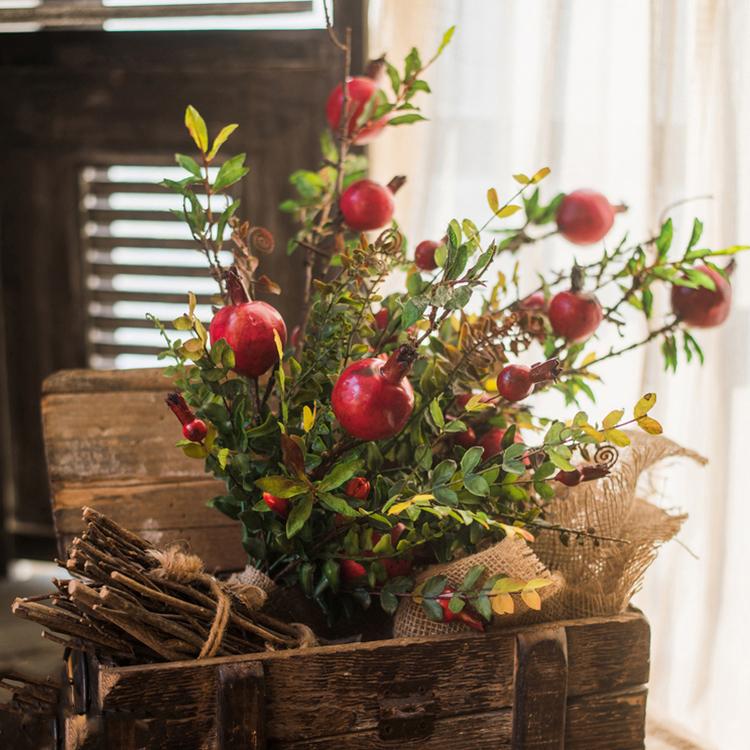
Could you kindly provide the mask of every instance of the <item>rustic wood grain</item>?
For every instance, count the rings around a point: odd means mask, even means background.
[[[431,691],[437,713],[433,738],[441,722],[460,715],[466,727],[474,727],[477,715],[507,716],[507,733],[496,735],[510,742],[511,713],[514,697],[514,658],[518,634],[531,645],[544,625],[513,631],[351,644],[249,656],[120,668],[102,668],[95,703],[105,711],[128,711],[145,721],[158,720],[170,742],[185,730],[191,732],[182,747],[214,746],[215,723],[201,708],[214,703],[218,682],[218,671],[222,666],[258,662],[264,664],[268,744],[269,748],[324,748],[331,737],[345,737],[340,748],[389,747],[379,736],[380,710],[388,689],[406,679]],[[586,673],[569,682],[569,703],[565,747],[606,747],[582,744],[601,727],[603,736],[612,738],[612,750],[637,748],[638,717],[646,698],[642,687],[643,666],[634,666],[648,659],[631,631],[648,630],[641,613],[629,612],[615,618],[593,618],[555,624],[567,633],[569,674]],[[586,693],[591,687],[605,683],[609,678],[612,685],[628,684],[636,693],[618,691],[612,696]],[[175,726],[171,717],[196,716],[189,726]],[[611,644],[619,641],[627,646],[616,650]],[[551,674],[542,668],[536,678]]]
[[[216,730],[219,750],[266,750],[266,719],[265,706],[266,698],[263,665],[257,661],[245,664],[221,664],[217,670],[217,707]]]
[[[568,670],[567,638],[564,627],[541,627],[518,633],[516,637],[516,648],[512,735],[514,750],[564,750]]]
[[[566,750],[643,750],[645,738],[645,721],[647,689],[643,687],[618,692],[584,696],[568,703],[565,745]],[[622,658],[634,658],[624,653]]]

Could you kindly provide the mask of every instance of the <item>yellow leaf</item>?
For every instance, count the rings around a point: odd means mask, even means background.
[[[602,442],[605,438],[604,434],[594,428],[589,424],[583,424],[579,425],[582,430],[598,442]]]
[[[521,206],[514,204],[510,204],[495,212],[498,218],[505,218],[511,216],[520,210]]]
[[[656,420],[648,416],[644,416],[639,418],[637,423],[643,430],[652,435],[657,435],[662,433],[663,429],[660,423]]]
[[[541,599],[538,593],[533,590],[525,590],[520,593],[522,600],[530,609],[538,611],[541,610]]]
[[[537,578],[527,581],[524,587],[525,590],[537,590],[545,587],[552,584],[551,579],[543,578]]]
[[[487,200],[490,208],[493,213],[497,213],[499,206],[499,201],[497,192],[495,188],[490,188],[487,192]]]
[[[307,433],[311,430],[314,425],[316,417],[317,408],[317,404],[314,405],[314,410],[312,410],[307,405],[303,407],[303,430]]]
[[[534,542],[534,536],[527,530],[521,527],[508,525],[500,523],[499,526],[505,531],[506,535],[510,537],[517,536],[529,542]]]
[[[193,325],[194,323],[195,331],[199,338],[203,342],[204,348],[208,338],[208,334],[206,330],[201,321],[194,317]]]
[[[636,419],[639,419],[647,414],[656,403],[657,397],[655,393],[647,393],[638,401],[634,408],[633,414]]]
[[[423,493],[421,494],[417,494],[410,499],[414,502],[421,502],[434,500],[434,495],[427,493]]]
[[[511,595],[506,593],[498,594],[492,597],[491,602],[493,612],[498,615],[513,614],[515,608],[513,600]]]
[[[582,361],[578,367],[584,368],[590,364],[596,359],[596,355],[594,352],[590,352]]]
[[[490,593],[494,595],[496,594],[513,593],[522,591],[526,586],[526,582],[522,580],[505,577],[497,580],[493,586]]]
[[[604,439],[619,447],[625,447],[630,445],[630,440],[625,433],[617,429],[612,428],[604,432]]]
[[[466,404],[465,409],[467,412],[471,412],[480,411],[486,409],[492,408],[492,404],[486,402],[482,400],[484,394],[474,394],[469,400]]]
[[[496,393],[498,389],[497,386],[497,377],[489,377],[484,381],[483,386],[485,390],[492,393]]]
[[[522,173],[518,173],[513,175],[513,179],[515,179],[519,184],[525,185],[529,184],[530,178],[526,175]]]
[[[208,148],[208,136],[205,122],[200,114],[192,105],[188,105],[185,114],[185,124],[191,136],[201,152],[205,153]]]
[[[189,316],[193,318],[195,308],[197,303],[196,295],[192,292],[188,292],[189,310]]]
[[[280,362],[283,358],[283,344],[277,330],[273,329],[274,340],[276,347],[278,355]]]
[[[543,167],[536,172],[531,178],[531,182],[535,184],[539,182],[547,176],[551,171],[549,167]]]
[[[418,494],[407,500],[395,504],[388,509],[388,515],[397,515],[399,514],[414,504],[421,501],[428,501],[434,499],[434,495],[430,494]]]
[[[182,446],[183,453],[190,458],[201,459],[206,457],[207,452],[204,446],[197,443],[190,443],[192,444]]]
[[[191,354],[198,354],[204,350],[204,344],[202,340],[198,338],[194,339],[191,339],[185,342],[182,347],[185,351]]]
[[[237,123],[228,125],[221,129],[221,130],[214,140],[211,150],[207,157],[208,161],[212,160],[221,146],[237,128],[238,124]]]
[[[615,410],[609,413],[604,419],[602,423],[604,430],[610,429],[614,427],[619,423],[622,418],[624,414],[624,410],[620,409],[621,410]]]

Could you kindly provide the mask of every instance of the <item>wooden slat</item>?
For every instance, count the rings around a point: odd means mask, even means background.
[[[171,222],[181,222],[182,220],[169,211],[159,210],[145,210],[123,209],[101,208],[94,208],[87,210],[86,215],[88,220],[103,224],[108,224],[113,221],[148,221]]]
[[[147,292],[141,292],[122,290],[95,289],[89,291],[89,296],[92,301],[96,301],[108,304],[121,301],[153,302],[154,303],[160,302],[181,304],[186,302],[188,293]],[[196,294],[196,299],[199,304],[214,304],[214,295],[206,294]]]
[[[174,265],[170,266],[105,263],[95,262],[88,265],[89,272],[102,278],[109,278],[122,275],[186,277],[209,278],[209,272],[206,267]]]
[[[45,3],[32,9],[19,8],[0,9],[0,23],[38,23],[51,28],[59,28],[89,26],[100,26],[104,21],[116,19],[157,18],[168,18],[190,16],[233,16],[309,12],[312,8],[312,0],[289,0],[282,2],[211,3],[152,6],[103,6],[96,2],[69,0],[51,3]]]
[[[131,344],[120,344],[100,342],[93,342],[90,347],[91,353],[105,357],[114,357],[123,354],[136,354],[154,356],[165,350],[165,346],[158,346]]]
[[[103,231],[87,237],[86,242],[87,246],[94,249],[108,250],[116,247],[165,249],[196,250],[194,241],[188,238],[184,239],[173,239],[133,238],[114,237]]]
[[[216,721],[218,750],[266,750],[266,725],[265,704],[266,696],[263,665],[257,662],[242,664],[223,664],[218,668],[217,713]]]
[[[95,315],[97,316],[91,316],[90,320],[91,328],[96,330],[107,331],[113,331],[124,327],[129,328],[133,328],[155,330],[153,322],[145,318],[108,317]]]
[[[620,692],[591,695],[572,702],[568,704],[565,746],[567,750],[643,750],[645,739],[645,722],[647,691],[645,687]]]
[[[43,395],[131,391],[159,391],[170,383],[169,379],[164,376],[161,368],[144,368],[129,370],[103,370],[77,369],[61,370],[47,377],[42,384],[42,391]]]
[[[102,196],[108,196],[117,193],[159,194],[164,195],[169,194],[169,190],[157,182],[115,182],[111,181],[106,178],[106,171],[102,170],[100,175],[96,178],[92,180],[85,180],[84,185],[86,190],[89,195]]]
[[[405,678],[420,683],[432,691],[440,720],[448,716],[462,716],[466,726],[471,726],[476,716],[508,709],[513,703],[513,661],[516,633],[534,633],[533,628],[434,638],[401,639],[240,657],[101,670],[97,702],[104,710],[142,711],[144,706],[160,711],[168,724],[168,715],[197,715],[215,693],[218,665],[246,660],[263,660],[267,691],[268,737],[274,747],[305,747],[304,742],[321,741],[307,747],[324,747],[322,739],[359,733],[366,739],[344,745],[331,743],[329,747],[367,747],[377,729],[380,701],[386,688]],[[635,643],[627,632],[648,627],[640,612],[629,612],[615,618],[593,618],[555,624],[567,630],[569,673],[586,672],[575,682],[569,683],[569,696],[576,697],[573,690],[597,684],[608,677],[618,685],[643,675],[633,664],[646,659],[646,653],[622,648],[615,655],[610,642]],[[572,702],[568,714],[567,742],[580,743],[583,731],[596,738],[596,722],[602,723],[604,733],[615,737],[615,745],[580,746],[618,749],[621,735],[631,740],[642,700],[618,697],[612,700],[595,694]],[[622,731],[615,728],[615,716],[624,716],[628,728]],[[580,706],[593,705],[594,710],[587,719]],[[639,696],[646,694],[638,682],[631,684]],[[335,692],[335,700],[321,701],[319,696]]]

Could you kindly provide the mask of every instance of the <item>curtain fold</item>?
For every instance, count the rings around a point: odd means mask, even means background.
[[[750,241],[750,161],[744,135],[750,124],[750,4],[744,0],[566,0],[371,0],[370,49],[401,60],[412,44],[429,56],[450,24],[458,25],[454,40],[426,76],[434,92],[423,109],[430,122],[388,131],[371,149],[374,177],[385,180],[398,173],[410,178],[397,200],[397,216],[412,244],[441,237],[449,219],[469,217],[482,224],[488,213],[484,195],[491,185],[503,196],[514,192],[512,173],[550,166],[553,174],[543,183],[544,195],[590,186],[631,208],[616,221],[612,243],[627,229],[632,238],[647,238],[659,225],[665,206],[693,198],[669,211],[676,225],[675,248],[686,245],[695,215],[705,221],[704,242],[712,248]],[[750,416],[748,296],[750,257],[740,259],[733,278],[734,312],[722,329],[695,333],[706,352],[706,365],[682,365],[676,375],[664,373],[658,345],[606,363],[597,406],[588,409],[593,416],[632,403],[647,390],[658,392],[656,412],[669,436],[710,458],[707,470],[677,463],[653,479],[663,506],[685,509],[691,516],[680,539],[699,559],[674,542],[663,550],[637,600],[651,621],[653,633],[650,709],[684,725],[722,750],[748,747],[743,713],[750,698],[750,660],[744,655],[744,625],[750,621],[750,588],[744,575],[748,557],[743,519],[746,513],[745,426]],[[557,268],[596,253],[555,238],[523,251],[522,273],[531,288],[537,271]],[[562,415],[567,412],[552,394],[540,406]],[[618,341],[604,337],[591,346],[601,353]],[[669,296],[664,289],[656,303],[666,310]],[[631,336],[646,333],[639,320]]]

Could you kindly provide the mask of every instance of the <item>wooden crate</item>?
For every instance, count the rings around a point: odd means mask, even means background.
[[[634,750],[644,747],[645,708],[649,667],[649,626],[639,611],[631,611],[615,617],[584,619],[489,633],[375,641],[265,654],[117,668],[102,665],[74,653],[69,657],[68,672],[72,677],[61,729],[66,749],[122,748],[177,749],[249,748],[362,750],[373,748],[480,750],[486,748],[598,750]],[[87,504],[157,542],[186,538],[214,570],[238,569],[245,563],[237,527],[204,504],[222,485],[204,476],[201,463],[184,458],[172,447],[179,434],[178,425],[162,401],[170,383],[156,370],[120,372],[69,371],[56,374],[45,382],[42,406],[55,521],[61,547],[81,529],[80,508]]]

